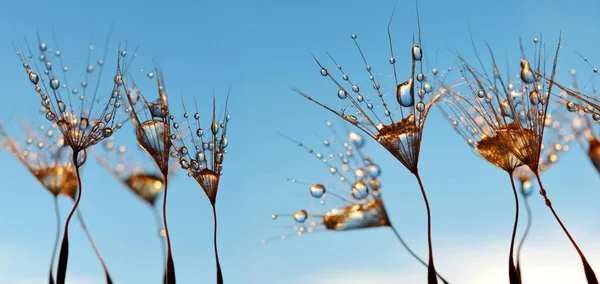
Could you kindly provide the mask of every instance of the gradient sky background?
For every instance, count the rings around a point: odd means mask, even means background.
[[[229,143],[218,199],[220,256],[226,283],[296,284],[303,283],[425,283],[427,271],[401,248],[388,228],[347,232],[326,232],[260,245],[261,239],[288,233],[292,220],[271,221],[270,213],[291,213],[306,205],[307,190],[284,181],[287,176],[310,182],[331,179],[326,167],[281,136],[276,131],[318,147],[322,138],[331,135],[324,122],[331,120],[343,131],[343,122],[295,94],[290,87],[295,85],[316,98],[332,97],[337,88],[320,76],[308,50],[323,59],[327,50],[364,80],[368,78],[349,35],[355,33],[380,82],[393,72],[388,63],[386,28],[395,1],[263,1],[104,1],[62,1],[58,3],[35,1],[4,3],[0,13],[3,41],[0,45],[1,84],[4,101],[0,106],[1,119],[39,117],[39,97],[35,94],[13,50],[13,43],[35,42],[36,31],[49,40],[54,32],[67,61],[84,60],[91,41],[100,47],[112,24],[110,51],[116,51],[119,43],[140,47],[137,68],[150,69],[153,59],[162,68],[176,113],[181,113],[177,97],[209,104],[213,92],[221,105],[231,84]],[[452,283],[506,283],[506,260],[513,215],[513,200],[506,174],[472,154],[468,147],[434,108],[426,126],[419,168],[431,201],[436,268]],[[600,65],[598,26],[599,1],[581,1],[577,4],[560,1],[442,1],[424,0],[419,2],[425,61],[430,67],[446,68],[456,61],[450,50],[458,50],[473,60],[468,28],[482,51],[486,39],[504,63],[505,57],[516,73],[519,56],[518,40],[521,36],[530,47],[532,38],[542,33],[549,46],[554,46],[561,30],[564,42]],[[84,169],[81,208],[116,283],[160,283],[162,272],[159,244],[150,209],[90,158]],[[45,283],[55,229],[51,197],[8,152],[1,153],[2,200],[0,210],[0,283]],[[170,183],[169,222],[179,283],[213,282],[214,276],[211,205],[193,179],[180,175]],[[577,143],[572,145],[569,155],[542,177],[555,207],[599,274],[600,270],[598,175]],[[539,196],[533,194],[534,226],[523,255],[524,283],[585,283],[579,259]],[[426,214],[417,183],[406,169],[373,141],[368,141],[366,152],[383,168],[384,199],[392,220],[419,254],[426,256]],[[70,227],[71,252],[68,283],[103,283],[102,270],[76,221]],[[398,3],[392,31],[397,54],[408,52],[416,26],[415,3]],[[565,60],[560,65],[561,78],[569,80],[568,69],[585,65],[571,53],[563,50]],[[73,203],[61,197],[61,212],[65,217]],[[134,137],[124,128],[114,138],[129,141]],[[400,54],[399,68],[410,66]],[[155,89],[147,82],[147,95]],[[149,81],[140,72],[138,81]],[[211,108],[202,105],[205,114]]]

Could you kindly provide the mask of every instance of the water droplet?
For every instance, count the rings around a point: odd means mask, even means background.
[[[121,51],[120,55],[123,57],[125,57],[127,55],[127,51],[126,50],[122,50],[124,51]]]
[[[179,125],[176,121],[173,125],[174,128],[177,129],[179,128]]]
[[[326,191],[325,187],[321,184],[312,184],[314,185],[310,185],[310,193],[313,197],[317,198],[321,198],[325,193]]]
[[[351,192],[352,195],[355,199],[360,200],[361,200],[367,197],[369,192],[368,189],[367,185],[361,181],[357,181],[352,187]]]
[[[346,91],[342,88],[339,89],[337,94],[340,99],[346,99],[348,95]]]
[[[600,121],[600,114],[596,113],[595,112],[592,116],[593,120],[596,121]]]
[[[538,38],[536,37],[534,37],[533,40],[534,43],[537,43],[538,42]]]
[[[414,105],[414,96],[412,86],[412,78],[405,81],[407,82],[402,83],[397,86],[397,95],[396,93],[398,103],[403,106],[405,107],[409,107]]]
[[[36,84],[38,84],[39,80],[39,76],[36,73],[32,72],[30,73],[29,74],[29,78],[31,82],[31,83]]]
[[[87,154],[85,149],[81,150],[80,150],[77,156],[76,165],[74,166],[78,167],[81,167],[86,162],[87,158]]]
[[[46,58],[44,54],[42,54],[39,56],[39,60],[43,62],[43,60],[44,62]]]
[[[52,62],[50,61],[46,61],[45,66],[46,66],[46,70],[45,71],[51,70],[52,68]]]
[[[366,67],[365,67],[368,72],[372,71],[371,70],[371,66],[370,65],[366,65]]]
[[[328,76],[328,72],[327,69],[323,68],[320,70],[320,74],[323,76]]]
[[[57,101],[58,108],[60,112],[65,112],[66,108],[65,104],[64,102],[59,100],[60,101]]]
[[[194,119],[198,120],[200,117],[199,113],[195,113],[194,115]]]
[[[540,102],[540,95],[538,91],[536,90],[534,90],[530,92],[530,94],[529,98],[532,105],[538,105]]]
[[[115,75],[114,78],[114,83],[118,85],[119,86],[123,84],[123,79],[121,75]]]
[[[276,220],[278,217],[278,215],[274,214],[272,214],[271,217],[272,220]]]
[[[344,79],[342,80],[348,81],[349,79],[348,75],[347,74],[343,74],[342,78]]]
[[[358,120],[356,116],[352,115],[346,115],[345,114],[344,119],[353,124],[359,123],[358,122]]]
[[[381,171],[380,167],[374,164],[370,164],[372,165],[367,166],[367,169],[366,167],[368,173],[372,179],[375,179],[379,177],[381,173]]]
[[[294,221],[301,223],[305,222],[308,216],[307,212],[304,210],[300,210],[293,214]]]
[[[46,119],[50,121],[53,121],[54,120],[56,116],[55,115],[52,111],[48,111],[46,114]]]
[[[368,110],[369,109],[373,109],[373,104],[369,103],[367,105]]]
[[[86,118],[81,118],[80,122],[79,123],[79,129],[83,131],[87,129],[89,125],[89,120]]]
[[[58,90],[58,89],[60,86],[60,81],[56,78],[52,78],[54,79],[51,79],[50,83],[50,87],[54,90]]]
[[[334,167],[330,167],[330,170],[329,170],[331,174],[336,174],[338,170],[336,170],[338,169]]]
[[[486,94],[485,95],[485,91],[481,90],[480,89],[477,93],[477,96],[480,98],[484,98]]]
[[[566,105],[566,106],[568,110],[569,111],[571,112],[575,111],[575,103],[573,101],[569,101]]]
[[[395,64],[396,63],[396,59],[393,57],[392,56],[389,60],[390,65],[391,64]]]
[[[356,93],[358,93],[360,89],[357,85],[353,85],[352,87],[352,91]]]
[[[104,137],[106,138],[110,137],[113,133],[113,129],[111,127],[107,127],[102,130],[102,132]]]
[[[99,59],[97,63],[99,66],[103,66],[105,62],[104,59]]]
[[[425,75],[421,73],[419,73],[418,75],[417,73],[416,79],[417,77],[417,81],[422,82],[425,80]]]
[[[203,129],[199,128],[198,128],[196,132],[197,136],[200,137],[204,134],[204,133]]]
[[[39,47],[42,52],[46,51],[47,49],[47,44],[42,42],[43,43],[40,43]]]
[[[350,132],[349,135],[349,139],[357,148],[361,148],[364,146],[365,142],[365,141],[362,135],[359,134],[354,132]]]
[[[380,89],[380,85],[378,83],[374,82],[373,85],[373,89],[375,90],[379,90]]]
[[[413,60],[417,61],[421,61],[422,57],[422,50],[420,46],[414,45],[413,44],[412,50],[412,54]]]
[[[417,103],[416,107],[417,111],[422,112],[425,110],[425,104],[421,101]]]
[[[527,60],[523,59],[521,61],[521,71],[520,75],[523,82],[527,84],[532,83],[535,81],[534,74],[532,70],[531,71],[530,66]]]
[[[356,34],[352,34],[351,37],[353,40],[357,38],[357,35]]]

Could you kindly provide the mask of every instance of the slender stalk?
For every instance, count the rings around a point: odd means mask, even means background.
[[[165,229],[165,233],[167,242],[167,258],[165,278],[165,284],[176,284],[175,270],[174,265],[172,254],[170,238],[167,222],[166,207],[167,203],[168,181],[168,172],[163,174],[165,182],[164,194],[163,203],[162,211],[163,209],[163,225]]]
[[[163,226],[163,222],[157,207],[156,206],[152,206],[152,210],[156,223],[158,230],[158,235],[160,240],[162,255],[162,259],[163,265],[166,265],[166,258],[167,258],[166,254],[167,254],[165,242],[165,237],[164,239],[162,235],[161,237],[161,233]]]
[[[521,250],[530,230],[532,222],[532,218],[531,209],[529,204],[528,197],[529,196],[525,195],[523,187],[523,183],[521,181],[521,193],[522,193],[525,206],[527,214],[527,221],[523,236],[518,246],[516,259],[517,259],[516,263],[516,267],[517,273],[521,276],[520,262],[520,258]]]
[[[217,273],[217,284],[223,284],[223,278],[219,259],[217,245],[217,221],[216,208],[214,204],[212,206],[213,211],[214,227],[213,235],[214,247],[215,256]]]
[[[547,196],[547,193],[542,184],[541,180],[537,171],[534,171],[540,187],[540,192],[544,199],[545,203],[550,209],[554,216],[565,233],[577,251],[582,261],[584,268],[584,270],[588,284],[599,284],[599,283],[593,270],[586,259],[583,253],[578,246],[573,238],[570,234],[567,229],[558,216],[554,209],[550,200]]]
[[[79,192],[77,195],[75,202],[66,220],[65,225],[63,239],[59,256],[57,271],[57,284],[64,284],[65,282],[68,263],[69,246],[68,237],[68,231],[70,222],[73,215],[79,204],[81,198],[82,192],[81,179],[77,160],[79,152],[74,150],[73,153],[73,165],[75,168],[78,184]]]
[[[437,284],[437,273],[434,266],[433,250],[432,245],[431,222],[431,215],[430,208],[427,196],[423,185],[417,170],[413,172],[419,184],[423,197],[426,207],[427,212],[428,228],[428,241],[429,259],[428,264],[429,262],[428,269],[428,284]]]
[[[87,228],[87,227],[82,216],[80,209],[77,209],[77,216],[82,228],[86,235],[94,251],[104,270],[107,279],[107,283],[113,284],[111,283],[113,283],[111,278],[107,267],[102,256],[91,235]]]
[[[514,183],[513,172],[509,170],[508,174],[511,181],[511,184],[513,191],[515,202],[515,218],[512,233],[510,246],[509,253],[509,278],[510,284],[520,284],[521,282],[520,276],[515,266],[513,256],[515,237],[516,239],[516,233],[518,225],[519,213],[519,203],[517,191]]]
[[[428,267],[427,263],[423,261],[420,257],[416,255],[412,249],[407,245],[394,226],[390,226],[390,227],[401,244],[414,258],[426,267]],[[438,272],[437,275],[445,284],[449,284],[449,282],[442,277]]]
[[[51,259],[49,277],[49,284],[55,284],[54,278],[53,275],[53,266],[58,246],[58,242],[60,237],[61,222],[60,215],[59,205],[57,196],[54,196],[54,205],[56,221],[56,232],[54,244],[52,252]]]

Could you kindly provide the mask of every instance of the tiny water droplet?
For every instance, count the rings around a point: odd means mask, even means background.
[[[322,76],[328,76],[328,72],[327,69],[323,68],[321,68],[320,73]]]
[[[396,63],[396,59],[393,57],[392,56],[389,60],[390,65],[391,64],[395,64]]]
[[[575,103],[573,101],[569,101],[566,105],[567,106],[567,110],[571,112],[575,111]]]
[[[47,44],[42,42],[43,43],[40,43],[39,47],[42,52],[47,50]]]
[[[417,103],[416,107],[417,111],[422,112],[425,110],[425,104],[421,101]]]
[[[360,89],[357,85],[353,85],[352,87],[352,91],[356,93],[358,93]]]
[[[50,87],[54,90],[58,90],[60,86],[60,81],[56,78],[52,78],[54,79],[51,79],[50,83]]]
[[[356,34],[352,34],[351,37],[353,40],[357,38],[357,35]]]

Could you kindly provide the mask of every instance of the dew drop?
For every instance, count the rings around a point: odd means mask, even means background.
[[[87,129],[89,125],[89,121],[88,118],[81,118],[80,122],[79,123],[79,129],[83,131]]]
[[[374,82],[373,85],[373,89],[375,90],[379,90],[380,89],[380,85],[378,83]]]
[[[530,97],[529,95],[530,103],[533,105],[538,105],[540,102],[540,95],[538,91],[536,90],[534,90],[530,92]]]
[[[52,78],[54,79],[51,79],[50,83],[50,87],[54,90],[58,90],[60,86],[60,81],[56,78]]]
[[[396,59],[393,57],[392,56],[389,60],[390,65],[391,64],[395,64],[396,63]]]
[[[119,86],[123,84],[123,79],[121,75],[115,75],[114,78],[114,83],[118,85]]]
[[[361,200],[367,197],[369,192],[368,189],[367,185],[361,181],[357,181],[352,187],[351,192],[352,195],[355,199],[360,200]]]
[[[521,71],[520,75],[523,82],[527,84],[532,83],[535,81],[534,74],[532,70],[531,71],[530,66],[527,60],[523,59],[521,61]]]
[[[328,72],[327,69],[323,68],[320,70],[320,74],[323,76],[328,76]]]
[[[417,103],[416,107],[417,111],[422,112],[425,110],[425,104],[421,101]]]
[[[569,101],[566,105],[568,111],[572,112],[575,111],[575,103],[573,101]]]
[[[47,49],[47,44],[42,42],[43,43],[40,43],[39,47],[42,52],[46,51]]]
[[[36,73],[32,72],[30,73],[29,74],[29,78],[31,82],[31,83],[36,84],[38,84],[39,80],[39,76]]]
[[[301,223],[305,222],[308,216],[307,212],[304,210],[299,210],[293,214],[293,217],[296,222]]]
[[[354,132],[350,132],[349,135],[349,139],[357,148],[361,148],[364,146],[365,142],[365,141],[363,136],[359,134]]]
[[[272,214],[271,217],[272,220],[276,220],[278,217],[278,215],[274,214]]]
[[[354,41],[357,37],[357,35],[356,34],[352,34],[351,37]]]
[[[595,112],[592,116],[593,120],[596,121],[600,121],[600,114],[596,113]]]
[[[421,73],[419,73],[418,75],[417,73],[416,79],[417,77],[417,81],[422,82],[425,80],[425,75]]]
[[[196,132],[196,133],[198,137],[202,137],[202,136],[204,133],[203,129],[199,128],[198,128]]]
[[[127,51],[126,50],[122,50],[124,51],[121,51],[120,55],[123,57],[125,57],[127,55]]]
[[[66,108],[65,104],[64,102],[59,100],[60,101],[57,101],[58,108],[60,112],[65,112]]]
[[[420,46],[414,45],[413,44],[412,51],[412,56],[414,61],[421,61],[422,57],[422,50]]]
[[[477,93],[477,96],[480,98],[484,98],[485,96],[485,91],[481,90],[480,89]]]
[[[85,149],[81,150],[80,150],[77,156],[76,165],[77,167],[81,167],[86,162],[87,158],[87,154]]]
[[[325,187],[321,184],[312,184],[314,185],[310,185],[310,195],[316,198],[320,198],[324,195],[326,191]]]
[[[352,87],[352,91],[356,93],[357,93],[361,90],[360,89],[357,85],[353,85]]]
[[[106,138],[110,137],[113,133],[113,129],[111,127],[107,127],[102,130],[102,132],[104,137]]]
[[[407,82],[402,83],[397,86],[397,95],[396,93],[398,103],[403,106],[405,107],[409,107],[414,105],[414,96],[412,88],[412,78],[405,81]]]
[[[367,168],[366,168],[369,175],[372,179],[375,179],[379,177],[381,173],[381,171],[380,167],[374,164],[370,164],[372,165],[367,166]]]
[[[346,91],[342,88],[339,89],[337,94],[340,99],[346,99],[348,95]]]

